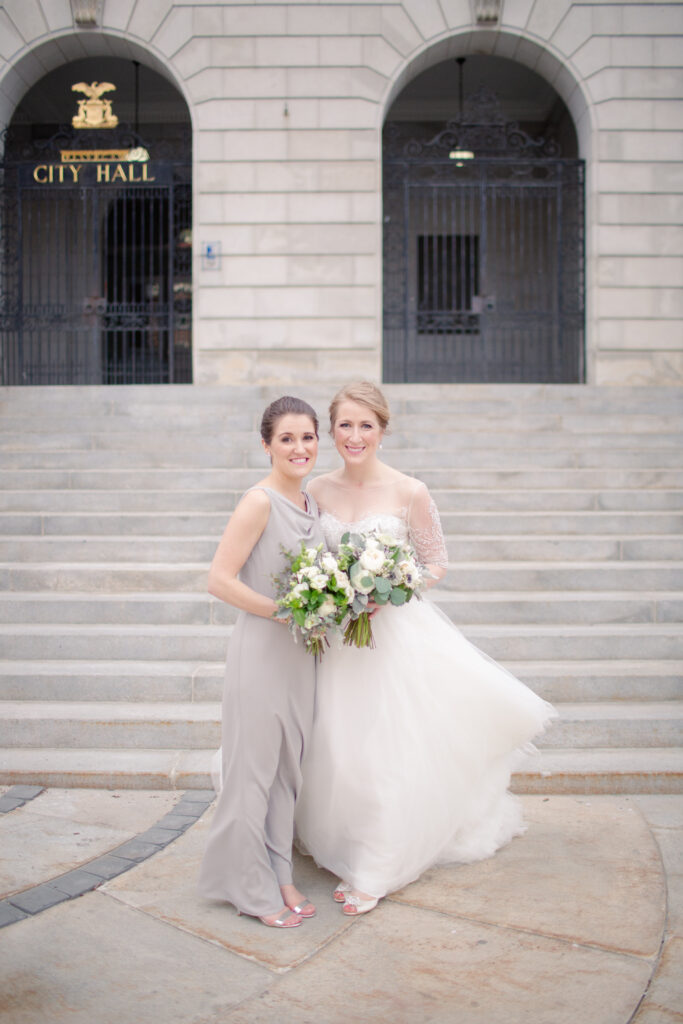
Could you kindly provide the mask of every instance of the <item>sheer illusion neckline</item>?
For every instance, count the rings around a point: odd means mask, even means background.
[[[352,527],[365,523],[369,520],[376,519],[391,519],[404,523],[406,509],[401,509],[395,512],[377,511],[373,512],[369,512],[359,517],[348,520],[343,518],[328,510],[321,510],[321,517],[328,517],[332,519],[341,526]]]

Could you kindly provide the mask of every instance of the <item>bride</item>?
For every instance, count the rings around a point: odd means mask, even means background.
[[[428,598],[376,609],[372,619],[376,649],[346,647],[327,651],[319,667],[313,735],[302,768],[304,780],[296,810],[296,827],[301,847],[340,880],[333,894],[347,915],[362,914],[374,908],[381,897],[408,884],[433,864],[484,859],[524,830],[518,801],[508,792],[511,771],[530,742],[554,714],[552,707],[470,644]],[[377,527],[411,543],[436,583],[446,574],[447,554],[438,514],[426,485],[385,465],[377,456],[389,421],[389,409],[381,391],[369,382],[344,387],[330,403],[331,434],[344,466],[311,482],[308,489],[319,506],[327,546],[335,552],[346,530],[361,532]]]

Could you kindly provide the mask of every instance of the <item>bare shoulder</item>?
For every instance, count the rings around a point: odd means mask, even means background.
[[[240,520],[253,519],[264,524],[267,520],[270,512],[270,499],[266,491],[261,488],[257,487],[246,492],[240,499],[233,514],[233,518]]]
[[[388,472],[386,479],[387,483],[393,484],[402,495],[407,498],[412,498],[421,492],[427,492],[426,485],[416,478],[399,471],[390,467],[385,467]]]
[[[336,470],[329,473],[323,474],[312,479],[306,486],[306,491],[312,495],[316,500],[320,493],[325,491],[328,486],[336,482],[340,472]]]
[[[402,492],[405,496],[406,504],[413,505],[417,502],[426,502],[430,500],[430,495],[429,490],[426,484],[417,478],[401,474],[403,478],[401,482]]]

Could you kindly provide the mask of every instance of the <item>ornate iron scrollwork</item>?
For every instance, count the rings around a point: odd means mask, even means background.
[[[498,96],[488,88],[482,86],[466,99],[461,118],[447,122],[441,130],[430,137],[412,134],[409,138],[399,122],[389,122],[384,133],[386,159],[448,159],[452,151],[472,151],[476,157],[497,158],[557,158],[561,156],[560,144],[553,136],[533,138],[515,122],[506,119]],[[410,131],[414,133],[417,127],[410,124]]]

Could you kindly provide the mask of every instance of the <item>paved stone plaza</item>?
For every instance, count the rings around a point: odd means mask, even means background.
[[[36,795],[16,787],[2,790],[0,825],[0,893],[5,911],[15,905],[19,919],[0,930],[0,1020],[5,1024],[148,1024],[214,1024],[337,1024],[378,1020],[390,1024],[664,1024],[683,1020],[683,796],[524,796],[528,832],[494,858],[476,865],[438,868],[385,901],[369,916],[349,922],[330,898],[332,878],[305,858],[297,857],[297,882],[318,907],[318,915],[291,933],[271,930],[223,905],[199,899],[194,892],[197,870],[211,813],[203,793],[183,795],[169,791],[44,790]],[[119,858],[118,873],[103,883],[95,875]],[[43,910],[48,889],[62,894],[59,902]],[[74,898],[89,876],[95,889]]]

